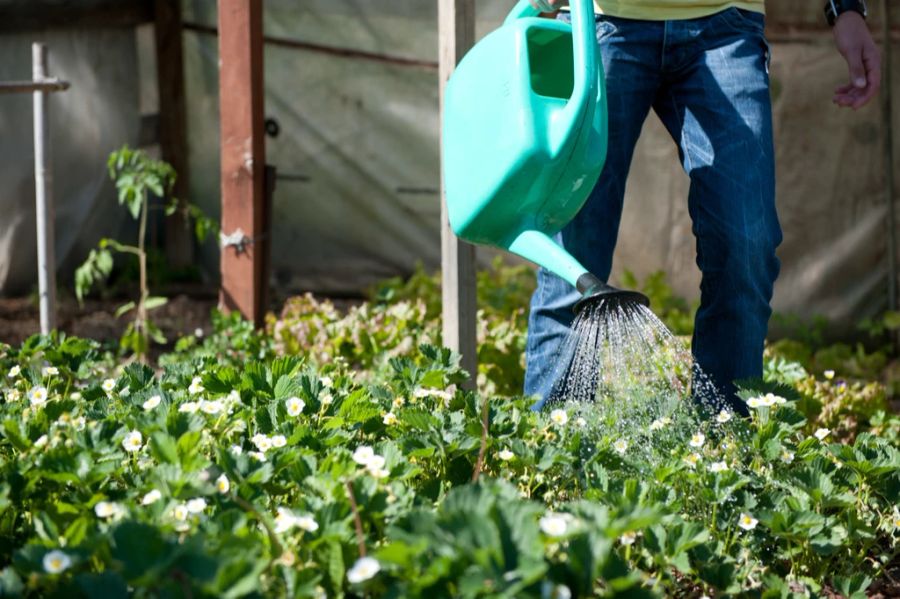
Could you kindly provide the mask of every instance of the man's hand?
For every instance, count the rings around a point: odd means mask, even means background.
[[[530,0],[531,5],[535,8],[543,12],[547,13],[556,11],[558,9],[558,5],[562,5],[562,0]]]
[[[856,12],[848,11],[839,16],[833,28],[833,32],[837,48],[848,64],[850,79],[848,84],[836,88],[833,101],[837,105],[857,109],[866,104],[879,90],[881,79],[880,53],[862,16]]]

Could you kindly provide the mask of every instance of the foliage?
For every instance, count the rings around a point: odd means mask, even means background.
[[[121,349],[132,354],[142,360],[146,357],[151,340],[161,344],[167,342],[161,330],[150,320],[149,313],[167,303],[167,298],[150,295],[147,270],[148,253],[145,247],[148,213],[151,208],[151,194],[161,200],[170,195],[176,179],[175,170],[165,161],[151,159],[143,150],[133,150],[126,145],[110,155],[107,164],[110,176],[115,183],[119,204],[124,206],[132,217],[139,222],[137,246],[128,245],[112,239],[105,238],[101,240],[97,249],[91,251],[86,261],[75,272],[76,296],[80,302],[95,284],[106,279],[112,270],[113,263],[112,252],[134,255],[138,260],[140,291],[138,299],[120,306],[116,313],[117,318],[133,310],[134,317],[127,327],[120,340]],[[203,214],[198,207],[171,197],[165,209],[168,216],[179,210],[184,210],[186,215],[194,219],[196,236],[202,241],[217,225]]]
[[[195,340],[158,373],[137,363],[107,373],[95,343],[73,338],[32,338],[19,348],[0,347],[0,527],[0,594],[79,597],[153,596],[400,597],[530,597],[797,596],[822,594],[823,584],[857,598],[896,556],[899,533],[900,455],[897,417],[878,416],[879,435],[864,433],[848,444],[831,443],[831,432],[812,431],[802,412],[803,395],[774,383],[756,383],[742,393],[756,404],[750,419],[726,418],[699,424],[692,420],[644,430],[608,430],[596,410],[562,406],[563,415],[532,412],[524,397],[490,401],[458,388],[465,376],[450,350],[426,345],[372,364],[373,371],[363,374],[337,358],[316,367],[304,356],[273,357],[240,323],[221,317],[219,334],[235,326],[231,339],[245,347],[233,355],[217,354],[215,339]],[[482,405],[488,408],[488,429],[482,437]],[[470,482],[483,449],[479,482]]]
[[[420,344],[441,344],[439,275],[428,275],[419,267],[409,280],[391,279],[375,288],[370,301],[351,307],[344,313],[339,312],[330,301],[317,299],[309,294],[288,299],[279,318],[270,318],[266,326],[275,341],[275,351],[290,355],[309,355],[317,364],[343,363],[362,371],[377,370],[393,358],[413,355]],[[479,308],[477,321],[478,387],[485,394],[514,395],[520,393],[524,379],[524,356],[527,322],[526,306],[534,285],[534,278],[530,267],[523,265],[507,266],[499,257],[493,261],[491,268],[478,273]]]

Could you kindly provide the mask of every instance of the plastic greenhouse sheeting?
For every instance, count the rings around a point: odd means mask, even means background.
[[[267,139],[268,162],[279,169],[273,207],[273,279],[282,289],[351,294],[382,278],[410,272],[419,260],[431,269],[439,266],[437,3],[418,0],[267,0],[265,7],[265,74],[266,116],[279,124],[279,135]],[[776,311],[826,315],[849,327],[886,305],[886,242],[879,113],[877,102],[858,112],[837,110],[830,102],[832,89],[846,79],[846,70],[828,37],[814,43],[773,43],[771,70],[775,111],[779,210],[786,239],[779,250],[783,265],[774,301]],[[75,95],[76,87],[51,105],[56,120],[68,109],[67,130],[54,129],[54,157],[60,234],[72,237],[57,248],[64,264],[74,264],[71,254],[95,243],[101,232],[113,230],[112,191],[102,167],[108,149],[136,136],[137,120],[133,44],[124,32],[57,35],[75,45],[64,63],[51,64],[52,72],[72,79],[89,77],[96,85],[89,98]],[[613,277],[626,268],[641,276],[663,268],[679,294],[696,299],[700,287],[686,202],[688,182],[680,167],[675,146],[655,117],[650,118],[635,152]],[[212,215],[219,215],[217,38],[214,2],[184,0],[185,46],[191,198]],[[33,283],[34,262],[31,176],[30,101],[18,97],[14,108],[1,111],[4,181],[19,181],[0,192],[0,206],[10,218],[0,219],[0,292],[20,292]],[[0,37],[0,48],[9,48],[0,67],[3,78],[24,77],[29,65],[26,39]],[[477,36],[496,26],[512,4],[510,0],[478,0]],[[213,279],[218,269],[218,249],[211,242],[201,248],[200,259]],[[295,45],[293,41],[351,52],[343,54]],[[64,226],[65,214],[82,215]],[[7,142],[7,126],[12,126],[13,144]],[[404,60],[376,59],[369,55],[396,57]],[[14,47],[22,59],[8,59]]]
[[[67,91],[49,95],[50,156],[56,214],[55,235],[57,265],[60,272],[72,272],[102,236],[116,236],[126,224],[126,216],[117,207],[114,191],[107,174],[106,157],[110,151],[127,142],[135,144],[140,126],[134,31],[112,29],[89,32],[57,31],[30,34],[0,35],[0,80],[31,80],[31,43],[36,40],[44,41],[49,47],[49,73],[73,84]],[[0,222],[0,295],[27,293],[37,286],[32,94],[0,95]]]

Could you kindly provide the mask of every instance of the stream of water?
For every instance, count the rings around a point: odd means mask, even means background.
[[[591,420],[604,428],[612,428],[624,433],[629,430],[646,431],[654,422],[689,419],[693,421],[698,407],[707,414],[718,414],[726,404],[709,377],[697,366],[686,343],[672,334],[650,309],[641,304],[612,298],[590,303],[578,314],[571,328],[571,332],[560,349],[549,403],[575,404],[583,411],[589,411],[595,416]]]

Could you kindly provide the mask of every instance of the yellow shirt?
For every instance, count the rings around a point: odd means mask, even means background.
[[[696,18],[710,15],[731,7],[736,7],[762,13],[765,13],[764,0],[611,0],[594,0],[595,10],[598,14],[606,14],[618,17],[649,20],[667,20]]]

